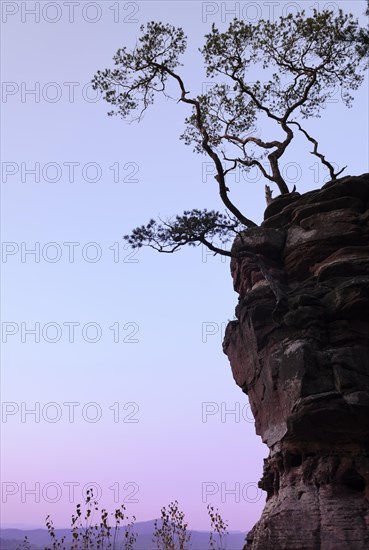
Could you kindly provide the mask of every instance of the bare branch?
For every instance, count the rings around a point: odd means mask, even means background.
[[[297,121],[290,121],[289,124],[295,124],[298,128],[305,136],[310,142],[314,144],[314,148],[311,154],[317,156],[321,161],[328,169],[332,180],[335,180],[347,167],[342,168],[339,172],[335,173],[334,168],[330,162],[326,160],[324,155],[318,152],[318,142],[304,129],[301,126]]]

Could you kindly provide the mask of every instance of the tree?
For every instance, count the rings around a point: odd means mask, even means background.
[[[93,80],[93,87],[101,91],[105,100],[114,108],[108,114],[139,121],[158,93],[169,97],[168,85],[171,80],[176,86],[178,95],[176,100],[189,106],[192,111],[185,120],[186,128],[181,138],[197,152],[207,155],[215,165],[219,194],[227,213],[195,209],[159,222],[151,219],[147,225],[136,228],[125,238],[132,247],[149,246],[161,252],[174,252],[186,244],[195,246],[201,243],[217,253],[232,256],[232,252],[216,246],[214,240],[215,235],[224,243],[247,228],[257,226],[231,200],[227,183],[228,174],[238,168],[246,171],[256,166],[267,182],[276,185],[282,195],[290,192],[280,170],[280,160],[293,141],[296,132],[301,132],[313,146],[312,153],[328,168],[333,181],[344,169],[335,172],[333,166],[319,150],[318,141],[296,120],[320,116],[320,112],[336,85],[340,84],[343,103],[350,108],[353,98],[350,92],[356,90],[364,80],[364,72],[368,65],[368,48],[367,34],[351,14],[313,11],[313,17],[306,17],[304,12],[279,18],[278,22],[261,20],[256,24],[234,19],[225,32],[221,32],[213,25],[211,30],[205,37],[205,44],[201,50],[208,77],[214,78],[214,86],[205,94],[191,97],[177,69],[181,66],[180,57],[186,50],[186,38],[182,29],[158,22],[151,22],[141,28],[141,35],[135,48],[131,52],[125,47],[119,49],[114,57],[115,68],[98,71]],[[256,124],[264,118],[274,125],[276,138],[271,140],[256,136]],[[248,82],[247,76],[250,67],[262,71],[264,81]],[[272,191],[266,185],[266,191],[270,200]],[[267,171],[263,159],[267,159],[270,167]]]

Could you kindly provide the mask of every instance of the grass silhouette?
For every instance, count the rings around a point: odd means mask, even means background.
[[[81,504],[77,504],[75,513],[72,514],[71,529],[72,541],[67,543],[65,535],[58,541],[51,516],[46,517],[46,526],[50,539],[50,545],[43,550],[134,550],[138,535],[134,530],[136,518],[127,516],[124,504],[110,513],[103,507],[100,511],[98,503],[94,498],[93,492],[90,488],[87,492],[83,510]],[[152,541],[156,550],[191,550],[191,534],[188,530],[188,524],[185,520],[185,514],[180,509],[176,500],[161,509],[161,518],[154,521],[154,529]],[[225,550],[228,524],[222,518],[217,509],[208,503],[207,510],[211,524],[211,531],[209,537],[209,550]],[[31,545],[26,536],[23,542],[18,546],[16,550],[31,550]]]

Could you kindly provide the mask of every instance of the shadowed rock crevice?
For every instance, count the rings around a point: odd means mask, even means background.
[[[269,447],[270,453],[264,464],[264,473],[259,485],[267,494],[267,502],[260,520],[249,534],[245,550],[367,550],[369,546],[369,173],[358,177],[349,176],[326,184],[322,189],[303,194],[293,193],[274,199],[267,208],[261,227],[249,229],[236,239],[232,250],[239,255],[230,262],[235,291],[239,294],[235,320],[228,324],[223,345],[230,362],[235,381],[248,396],[255,420],[256,432]]]

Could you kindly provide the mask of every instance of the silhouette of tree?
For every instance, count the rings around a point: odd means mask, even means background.
[[[186,244],[193,245],[204,244],[216,253],[232,255],[214,244],[214,236],[224,243],[246,228],[256,226],[255,222],[248,218],[231,199],[227,176],[236,169],[249,170],[255,166],[268,183],[275,184],[282,195],[290,192],[280,168],[280,160],[293,141],[297,131],[314,145],[312,153],[328,168],[332,181],[346,168],[337,171],[319,150],[319,142],[296,120],[318,117],[336,86],[340,85],[342,102],[350,108],[353,98],[350,91],[356,91],[364,79],[364,72],[368,65],[368,33],[351,14],[314,11],[313,16],[307,18],[304,11],[279,18],[276,22],[261,20],[255,24],[235,19],[223,33],[214,24],[205,38],[205,45],[200,50],[203,56],[207,76],[215,79],[213,87],[203,95],[191,96],[178,70],[181,65],[180,56],[186,51],[186,39],[183,29],[159,22],[151,22],[141,28],[141,35],[135,48],[131,52],[125,47],[119,49],[114,57],[115,68],[98,71],[93,80],[93,87],[102,91],[104,99],[113,107],[109,114],[140,121],[144,113],[159,93],[169,97],[168,84],[171,80],[177,86],[177,101],[188,105],[191,111],[185,121],[186,127],[180,138],[197,152],[209,156],[215,167],[219,194],[227,213],[195,209],[165,220],[150,220],[148,224],[137,228],[124,237],[132,247],[149,246],[161,252],[174,252]],[[270,140],[257,136],[256,128],[265,118],[275,126],[275,139]],[[258,69],[263,76],[263,81],[248,82],[249,69]],[[271,201],[271,189],[266,185],[267,199]]]

